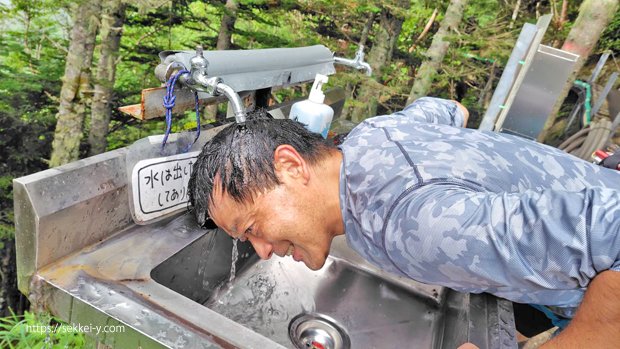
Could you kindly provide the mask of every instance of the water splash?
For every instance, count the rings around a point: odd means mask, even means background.
[[[298,275],[300,270],[312,274],[291,260],[283,264],[281,259],[275,258],[269,260],[256,262],[251,268],[245,270],[237,276],[234,289],[221,292],[210,299],[205,305],[215,311],[285,346],[290,346],[287,327],[291,317],[307,309],[314,312],[315,306],[311,292],[300,287],[298,282],[294,281]]]

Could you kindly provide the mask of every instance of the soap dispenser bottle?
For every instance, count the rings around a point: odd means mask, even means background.
[[[309,95],[309,99],[294,103],[289,114],[290,119],[298,121],[303,124],[310,131],[316,133],[321,134],[323,138],[327,138],[328,133],[333,117],[334,111],[330,106],[323,103],[325,98],[322,88],[323,84],[328,81],[328,76],[317,74]]]

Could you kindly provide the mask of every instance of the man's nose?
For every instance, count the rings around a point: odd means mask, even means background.
[[[272,256],[273,252],[273,245],[270,243],[260,238],[249,236],[248,235],[248,239],[261,259],[268,259]]]

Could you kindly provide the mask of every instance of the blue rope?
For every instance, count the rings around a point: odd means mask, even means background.
[[[171,76],[166,85],[166,93],[163,99],[163,105],[166,110],[165,120],[166,122],[166,129],[161,148],[162,152],[166,144],[168,138],[171,131],[172,121],[172,110],[175,105],[176,97],[174,94],[174,87],[179,77],[184,74],[189,74],[190,72],[184,69],[180,70]],[[193,143],[189,144],[187,148],[183,151],[187,152],[197,140],[200,134],[200,121],[199,106],[198,93],[194,90],[195,108],[197,126],[196,135]]]

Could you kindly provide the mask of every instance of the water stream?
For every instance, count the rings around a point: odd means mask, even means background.
[[[217,299],[221,304],[221,299],[226,295],[231,293],[233,289],[233,282],[236,276],[236,264],[239,256],[238,247],[238,239],[233,239],[232,254],[232,259],[230,273],[227,281],[222,281],[214,290],[212,295],[209,300],[204,304],[209,307],[213,307]]]
[[[236,272],[236,263],[238,259],[239,255],[237,246],[238,242],[238,239],[233,239],[232,256],[232,260],[231,269],[228,281],[228,285],[227,288],[232,288],[232,282],[234,281]]]

